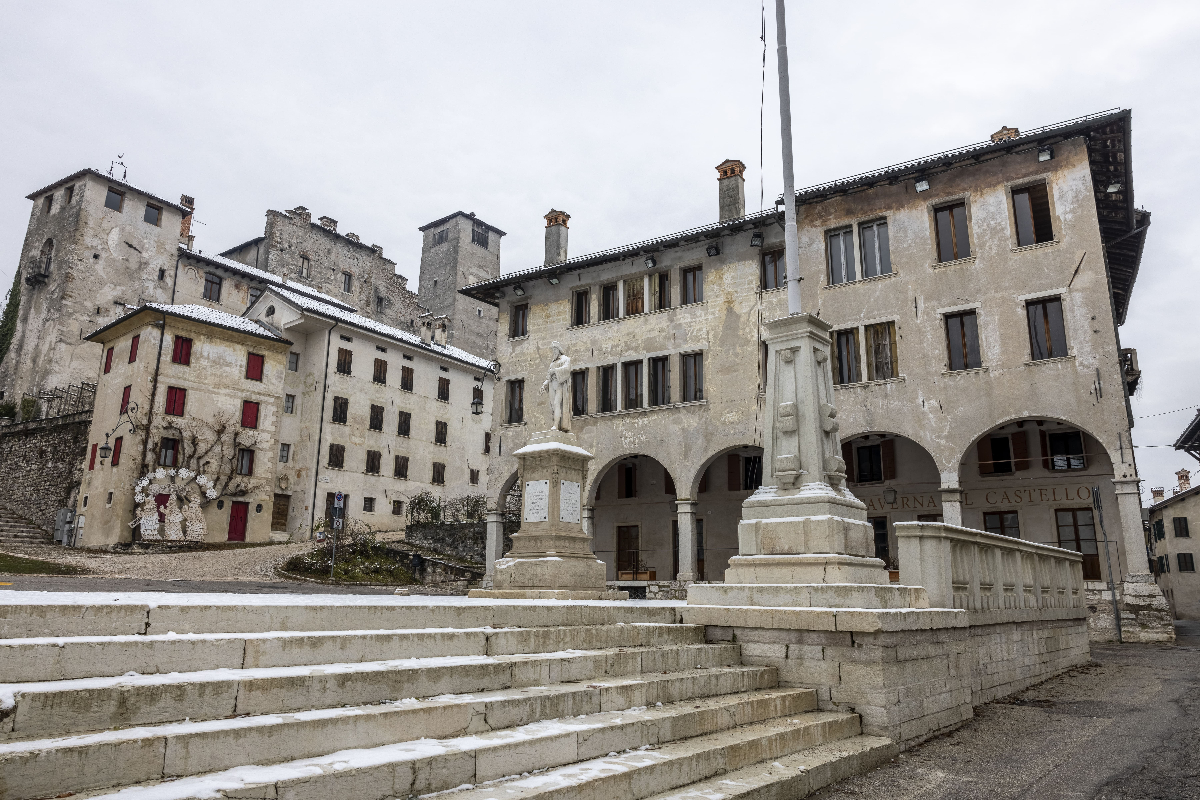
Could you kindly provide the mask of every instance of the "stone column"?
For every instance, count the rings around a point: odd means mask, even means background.
[[[584,534],[587,538],[589,547],[594,554],[594,539],[595,535],[594,528],[594,517],[595,511],[594,507],[588,506],[584,506],[582,510],[582,526]]]
[[[1122,575],[1149,573],[1149,568],[1142,523],[1139,484],[1138,478],[1126,479],[1117,478],[1112,481],[1115,487],[1117,506],[1115,510],[1105,508],[1105,520],[1110,546],[1119,542],[1118,548],[1113,548],[1114,557],[1120,550],[1121,565],[1114,564],[1114,580],[1119,582]],[[1097,528],[1097,539],[1101,533]]]
[[[963,507],[963,489],[956,487],[948,487],[944,486],[940,488],[943,523],[963,527],[962,511]]]
[[[1113,479],[1117,500],[1116,514],[1106,508],[1104,519],[1111,547],[1114,539],[1120,540],[1118,548],[1123,563],[1119,569],[1114,563],[1114,580],[1120,580],[1121,633],[1124,642],[1175,641],[1175,632],[1169,605],[1149,569],[1141,518],[1141,506],[1138,479],[1134,477]]]
[[[691,582],[697,580],[696,569],[696,532],[695,519],[697,502],[690,500],[677,500],[677,513],[679,574],[674,579],[683,582]]]
[[[494,581],[495,563],[503,554],[503,536],[504,532],[503,513],[498,511],[492,511],[487,513],[485,541],[485,573],[483,581],[484,588],[492,588]]]

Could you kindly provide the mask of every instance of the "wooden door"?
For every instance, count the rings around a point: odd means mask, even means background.
[[[638,569],[640,558],[640,530],[638,525],[628,525],[626,526],[617,526],[617,564],[618,580],[634,580]]]
[[[235,501],[231,503],[227,541],[245,541],[248,516],[249,503],[245,502]]]
[[[1092,509],[1088,508],[1078,509],[1057,509],[1055,513],[1060,547],[1080,552],[1083,556],[1083,576],[1085,580],[1094,581],[1101,580],[1101,574],[1097,540]]]
[[[271,530],[285,532],[287,529],[287,524],[290,507],[290,495],[282,494],[275,494],[272,508],[271,525]]]

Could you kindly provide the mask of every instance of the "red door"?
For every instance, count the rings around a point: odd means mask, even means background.
[[[231,503],[228,533],[228,541],[245,541],[247,524],[249,503],[236,501]]]

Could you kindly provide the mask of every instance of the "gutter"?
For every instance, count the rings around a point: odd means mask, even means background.
[[[327,333],[327,343],[325,363],[323,375],[322,401],[315,455],[312,505],[310,517],[310,537],[315,523],[315,515],[317,504],[317,492],[319,480],[319,466],[321,451],[326,400],[328,385],[328,367],[332,335],[333,330],[340,324],[336,320]]]

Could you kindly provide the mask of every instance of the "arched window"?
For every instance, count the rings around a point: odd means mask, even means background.
[[[49,275],[51,267],[54,244],[52,239],[47,239],[41,250],[38,261],[42,274]]]

